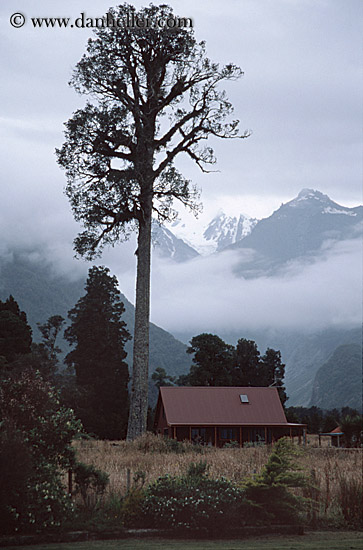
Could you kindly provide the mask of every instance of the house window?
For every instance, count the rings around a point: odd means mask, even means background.
[[[255,428],[250,430],[250,441],[253,442],[265,442],[265,429],[263,428]]]
[[[191,431],[191,436],[192,442],[197,443],[204,444],[206,441],[206,429],[204,428],[192,428]]]
[[[241,403],[247,403],[248,405],[249,401],[248,396],[245,394],[240,394],[240,399]]]
[[[223,440],[237,440],[236,434],[236,430],[233,428],[220,428],[220,439]]]

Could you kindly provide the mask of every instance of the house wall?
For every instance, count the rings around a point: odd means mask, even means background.
[[[168,433],[169,437],[175,438],[179,441],[188,440],[198,444],[215,446],[215,433],[217,437],[217,447],[223,447],[226,443],[237,442],[241,447],[248,443],[263,443],[270,444],[282,437],[291,435],[293,436],[302,435],[302,430],[298,431],[296,428],[290,432],[290,428],[280,427],[256,426],[252,427],[240,426],[219,426],[215,427],[195,426],[179,426],[170,428]]]
[[[161,403],[156,421],[156,431],[157,433],[162,435],[166,435],[170,437],[173,437],[173,433],[171,429],[169,428],[168,427],[164,408],[162,404]]]

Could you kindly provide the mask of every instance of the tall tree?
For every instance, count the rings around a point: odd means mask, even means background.
[[[77,385],[81,391],[79,409],[75,408],[87,430],[97,434],[100,438],[119,439],[125,436],[126,432],[128,409],[128,391],[127,387],[129,378],[124,346],[130,335],[121,317],[124,310],[124,306],[121,300],[116,277],[110,276],[107,268],[94,266],[89,271],[85,289],[86,293],[68,314],[72,324],[65,330],[65,338],[75,348],[66,356],[66,363],[75,369]]]
[[[199,386],[227,386],[231,385],[231,376],[235,354],[234,347],[225,343],[222,339],[215,335],[203,333],[192,338],[190,342],[190,347],[187,348],[187,353],[194,354],[189,374],[185,376],[181,376],[177,383],[184,385]]]
[[[178,155],[185,152],[203,171],[216,161],[212,149],[202,145],[209,136],[224,138],[247,137],[248,133],[239,136],[238,120],[229,120],[233,109],[224,92],[218,88],[222,81],[235,80],[241,76],[241,70],[231,63],[221,68],[206,57],[204,42],[196,43],[192,28],[178,24],[171,8],[165,5],[151,5],[138,11],[131,5],[126,3],[108,11],[109,21],[139,21],[134,25],[115,25],[95,31],[96,37],[88,41],[87,52],[77,65],[71,83],[79,93],[91,95],[92,100],[66,123],[66,143],[57,151],[59,164],[66,170],[68,181],[66,190],[76,219],[84,224],[85,229],[75,240],[75,248],[80,255],[92,257],[105,245],[127,238],[132,230],[136,230],[138,236],[132,388],[128,438],[133,439],[146,430],[149,339],[151,224],[153,211],[161,222],[175,218],[172,203],[175,198],[195,211],[197,192],[175,167],[174,162]]]
[[[233,376],[234,385],[247,386],[258,386],[263,385],[262,382],[260,357],[260,353],[255,342],[244,338],[238,340],[236,348],[236,361]]]
[[[0,369],[8,369],[10,364],[23,355],[29,354],[31,350],[32,338],[32,331],[28,323],[25,312],[21,311],[18,304],[11,294],[5,302],[0,301]]]

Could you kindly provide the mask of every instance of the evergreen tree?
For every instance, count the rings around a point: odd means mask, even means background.
[[[288,438],[281,438],[275,444],[266,464],[262,469],[261,473],[249,479],[243,483],[246,498],[253,502],[256,506],[253,514],[254,520],[266,522],[266,521],[281,522],[282,517],[285,524],[299,521],[299,512],[302,511],[306,502],[300,497],[293,493],[290,489],[300,487],[306,487],[308,483],[308,479],[297,462],[299,451]]]
[[[227,386],[231,385],[231,374],[234,357],[234,350],[233,346],[226,344],[222,339],[215,335],[203,333],[191,339],[189,346],[186,353],[194,354],[189,374],[179,377],[178,382],[179,385],[203,386]]]
[[[78,393],[78,402],[74,406],[86,429],[102,438],[115,439],[123,438],[126,432],[128,409],[128,368],[125,362],[126,354],[124,346],[130,336],[121,318],[124,308],[117,285],[117,278],[109,275],[109,269],[102,267],[92,267],[89,271],[85,289],[86,293],[68,314],[71,324],[65,331],[65,337],[74,349],[66,356],[66,363],[75,370]]]
[[[18,304],[11,294],[5,302],[0,301],[0,369],[4,371],[12,368],[11,365],[16,359],[31,352],[32,336],[32,331],[28,323],[25,312],[21,311]]]
[[[233,381],[232,385],[241,386],[261,386],[263,381],[260,357],[260,353],[255,342],[244,338],[238,339],[236,350],[236,361],[233,376]]]
[[[71,202],[75,218],[84,224],[85,230],[75,239],[75,248],[79,254],[93,257],[99,247],[127,238],[131,230],[136,230],[138,236],[132,388],[128,438],[133,439],[146,430],[148,381],[151,228],[153,211],[161,222],[173,219],[175,214],[171,207],[174,199],[196,210],[196,191],[174,166],[177,156],[184,153],[204,171],[215,159],[212,148],[203,146],[209,136],[223,138],[248,137],[239,135],[238,121],[229,118],[233,110],[224,91],[219,89],[220,82],[237,80],[243,72],[232,63],[221,68],[206,57],[204,43],[196,43],[192,28],[177,24],[172,27],[166,23],[176,21],[172,9],[166,5],[151,5],[138,11],[130,3],[109,9],[108,17],[112,20],[138,20],[140,25],[116,25],[96,30],[96,37],[88,41],[87,52],[77,65],[71,84],[79,93],[91,95],[92,99],[84,109],[78,109],[66,125],[66,142],[58,152],[58,163],[66,170],[68,181],[66,192]]]

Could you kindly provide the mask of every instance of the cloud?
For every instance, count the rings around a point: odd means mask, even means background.
[[[361,291],[362,272],[360,239],[336,243],[325,250],[311,263],[293,261],[287,264],[284,273],[277,276],[249,279],[237,278],[231,273],[240,260],[239,254],[231,251],[205,258],[198,258],[180,267],[163,262],[154,265],[152,284],[152,320],[169,331],[193,333],[210,332],[222,333],[244,329],[290,329],[308,332],[328,327],[357,326],[362,322]]]

